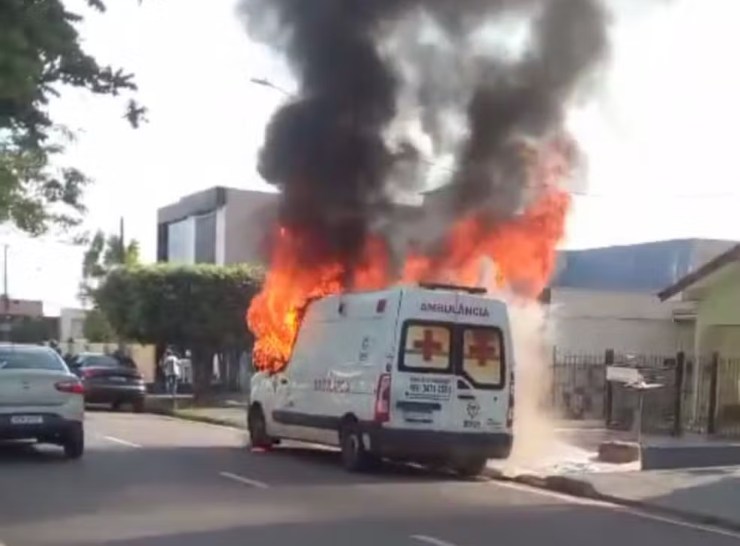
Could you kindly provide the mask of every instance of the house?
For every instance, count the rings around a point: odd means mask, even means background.
[[[662,288],[677,281],[708,260],[733,246],[733,242],[717,240],[683,239],[591,249],[564,251],[560,253],[554,277],[543,299],[549,304],[548,314],[554,345],[564,353],[603,353],[606,348],[617,352],[656,356],[675,354],[679,350],[692,350],[694,339],[692,320],[674,309],[664,305],[655,298],[655,293]]]
[[[691,394],[691,415],[694,422],[702,421],[709,410],[710,363],[716,362],[717,381],[716,402],[714,406],[721,424],[732,423],[736,428],[740,421],[740,243],[698,267],[658,293],[659,299],[694,325],[692,353],[695,364],[687,373],[686,388]]]
[[[664,302],[671,301],[674,314],[680,314],[695,324],[692,352],[698,355],[706,355],[717,352],[723,355],[740,357],[740,245],[735,245],[730,249],[685,275],[659,293],[659,299]]]

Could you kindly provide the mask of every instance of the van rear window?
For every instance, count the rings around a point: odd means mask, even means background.
[[[502,339],[501,331],[497,328],[487,327],[467,326],[463,332],[463,345],[462,364],[463,372],[476,386],[489,387],[499,387],[503,385],[503,362]]]
[[[415,371],[443,372],[451,370],[451,350],[452,332],[450,326],[424,322],[411,322],[406,324],[403,337],[403,349],[400,362],[400,368]]]
[[[399,360],[399,370],[420,373],[454,374],[463,377],[476,388],[492,390],[502,389],[506,383],[506,368],[504,342],[502,330],[496,327],[467,324],[417,321],[412,320],[405,323],[402,332]]]

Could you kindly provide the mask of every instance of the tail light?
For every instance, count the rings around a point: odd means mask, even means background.
[[[390,374],[382,374],[379,379],[376,395],[375,412],[375,422],[380,423],[388,422],[390,418],[390,402],[391,380]]]
[[[68,381],[62,381],[55,384],[56,389],[61,392],[80,395],[84,394],[84,389],[83,384],[76,380],[70,380]]]
[[[514,413],[514,395],[512,391],[509,396],[508,408],[507,413],[507,429],[511,429],[513,427]]]
[[[82,377],[85,378],[90,378],[99,375],[100,371],[96,370],[87,369],[82,371]]]

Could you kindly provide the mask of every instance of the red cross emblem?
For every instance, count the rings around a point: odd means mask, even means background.
[[[430,362],[435,355],[441,353],[443,349],[443,345],[434,339],[434,333],[432,329],[424,329],[423,339],[415,341],[413,345],[414,349],[420,350],[422,354],[422,357],[425,362]]]
[[[499,359],[498,348],[495,344],[491,344],[493,340],[493,333],[483,330],[472,330],[473,343],[470,344],[468,358],[476,360],[479,366],[481,367],[485,366],[488,360]]]

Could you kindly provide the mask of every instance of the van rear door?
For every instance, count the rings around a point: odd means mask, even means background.
[[[496,300],[452,291],[417,290],[406,293],[402,304],[398,372],[393,380],[393,408],[396,412],[391,426],[466,432],[504,432],[507,427],[509,392],[506,348],[509,344],[508,315],[505,303]]]
[[[401,326],[400,348],[396,373],[392,375],[391,418],[391,426],[402,428],[412,428],[446,430],[452,425],[449,421],[454,391],[454,379],[452,355],[454,332],[454,323],[414,319],[405,320]]]

